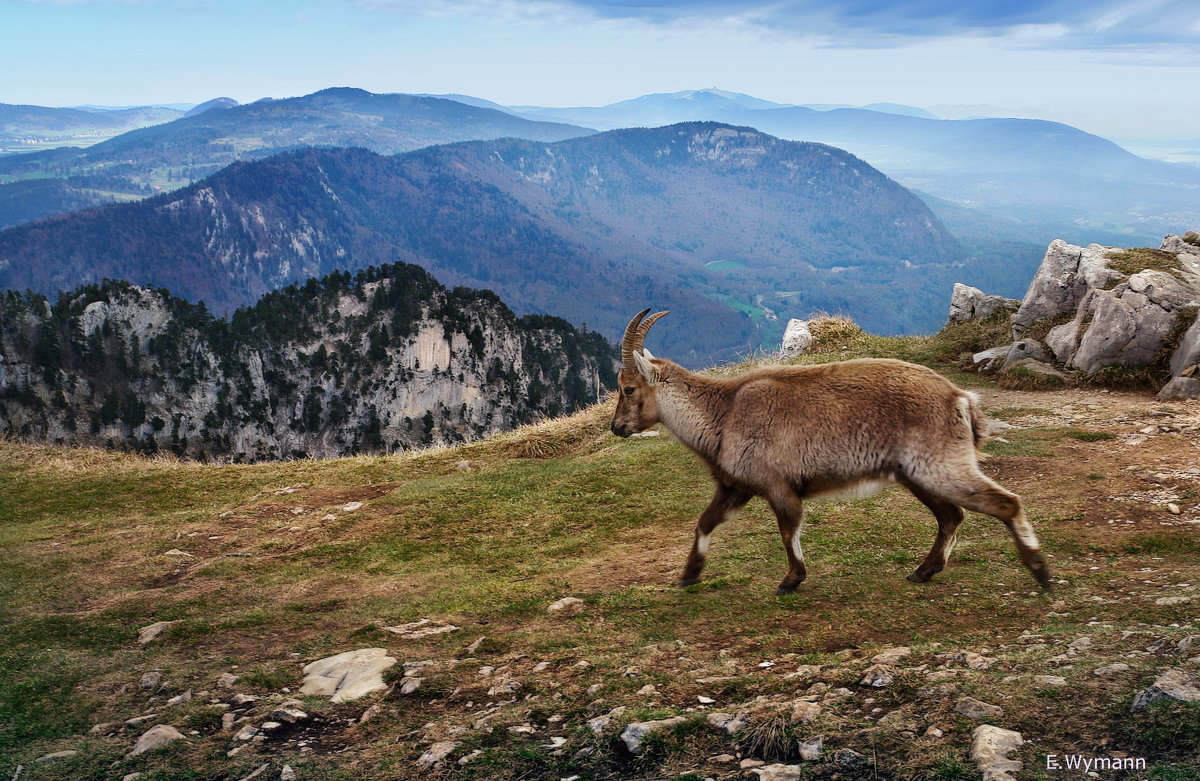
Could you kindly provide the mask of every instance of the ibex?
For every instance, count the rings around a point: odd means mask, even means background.
[[[1020,499],[982,474],[976,460],[986,423],[975,397],[928,368],[896,360],[863,359],[818,365],[761,368],[727,379],[702,377],[668,360],[654,357],[643,345],[650,327],[668,312],[648,316],[649,308],[632,318],[623,337],[618,404],[611,423],[612,433],[625,438],[659,423],[701,458],[716,481],[715,495],[697,521],[694,540],[679,585],[698,583],[714,528],[733,517],[754,496],[763,496],[775,514],[790,568],[775,593],[792,594],[806,576],[801,543],[803,499],[825,495],[867,495],[893,480],[903,485],[934,514],[939,528],[931,551],[907,579],[923,583],[944,568],[966,508],[999,518],[1012,533],[1020,558],[1043,588],[1050,589],[1050,573],[1033,529],[1025,517]]]

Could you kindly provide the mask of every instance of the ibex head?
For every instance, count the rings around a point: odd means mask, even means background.
[[[627,326],[621,345],[622,365],[618,377],[618,404],[611,423],[611,429],[614,434],[625,437],[641,432],[659,421],[655,394],[655,389],[658,379],[657,371],[652,362],[655,357],[644,348],[644,341],[651,326],[669,312],[663,311],[647,317],[651,309],[645,309],[636,315]]]

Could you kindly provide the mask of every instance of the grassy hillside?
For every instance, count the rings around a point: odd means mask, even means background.
[[[405,456],[222,466],[0,442],[0,724],[0,778],[64,778],[241,779],[266,763],[261,779],[278,778],[285,763],[303,780],[418,778],[417,760],[432,742],[460,742],[441,770],[449,778],[743,778],[739,759],[798,762],[797,740],[824,735],[824,759],[803,764],[810,778],[979,778],[967,752],[975,722],[952,710],[964,694],[1004,707],[993,723],[1023,733],[1024,778],[1047,778],[1046,754],[1144,757],[1149,770],[1110,778],[1200,778],[1198,706],[1174,703],[1129,714],[1129,701],[1169,666],[1197,671],[1197,661],[1174,651],[1195,629],[1200,412],[1194,404],[1158,404],[1147,396],[1094,391],[1018,392],[976,384],[990,415],[1014,426],[988,444],[984,470],[1024,497],[1060,584],[1049,596],[1037,593],[1001,525],[970,515],[948,569],[924,586],[903,580],[931,543],[935,527],[927,511],[899,488],[856,502],[810,503],[806,540],[810,577],[792,597],[771,596],[785,565],[774,522],[760,500],[716,534],[705,582],[681,591],[672,585],[691,541],[691,525],[712,490],[703,469],[668,435],[620,440],[607,433],[608,405],[463,447]],[[335,705],[320,697],[302,700],[308,719],[263,742],[238,741],[220,725],[233,692],[260,696],[238,716],[264,716],[298,689],[303,664],[335,653],[382,646],[403,663],[428,660],[422,688]],[[937,363],[957,348],[949,339],[877,339],[843,328],[806,361],[889,353]],[[634,756],[615,737],[626,722],[680,714],[686,719]],[[871,656],[898,644],[912,649],[883,689],[859,684]],[[189,737],[132,759],[125,757],[142,731],[158,723],[175,725]],[[460,630],[410,641],[381,628],[427,618]],[[709,711],[747,712],[750,727],[731,737],[705,723]],[[808,723],[789,724],[790,703],[805,694],[822,696],[821,714]],[[579,617],[551,617],[545,606],[565,595],[584,599]],[[584,723],[620,705],[628,708],[597,736]],[[956,651],[973,651],[997,661],[978,671],[954,660]],[[137,628],[177,619],[157,640],[139,646]],[[157,713],[140,727],[91,727]],[[163,675],[160,687],[143,691],[138,682],[151,670]],[[863,755],[859,765],[835,762],[841,748]],[[239,676],[231,691],[215,684],[225,672]],[[77,754],[40,763],[34,759],[65,749]],[[189,690],[192,701],[168,706],[166,699]],[[1062,676],[1060,686],[1033,678],[1040,673]],[[369,723],[356,722],[376,702],[381,706]],[[1116,661],[1129,668],[1095,674]]]

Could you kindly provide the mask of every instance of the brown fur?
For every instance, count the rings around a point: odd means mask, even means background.
[[[822,365],[762,368],[731,378],[706,378],[672,363],[638,351],[636,365],[621,367],[618,405],[612,421],[612,432],[625,437],[660,423],[704,461],[717,484],[716,495],[698,522],[695,543],[681,582],[698,581],[711,531],[753,496],[763,496],[775,511],[791,566],[778,592],[792,592],[805,575],[799,543],[804,498],[857,489],[876,482],[897,481],[909,488],[934,513],[940,527],[933,549],[909,579],[923,582],[944,567],[964,508],[996,516],[1010,528],[1022,560],[1044,587],[1049,587],[1049,572],[1018,497],[995,484],[978,470],[976,449],[982,440],[986,420],[973,397],[928,368],[890,359],[862,359]]]

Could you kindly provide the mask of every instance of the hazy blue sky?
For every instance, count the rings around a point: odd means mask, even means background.
[[[1200,82],[1200,3],[1195,0],[985,0],[793,0],[733,2],[725,0],[446,0],[0,0],[0,102],[49,105],[195,102],[226,95],[240,101],[305,94],[328,86],[354,86],[377,92],[460,92],[508,104],[599,105],[644,94],[715,86],[786,103],[988,104],[1067,122],[1109,136],[1200,138],[1197,86]]]

